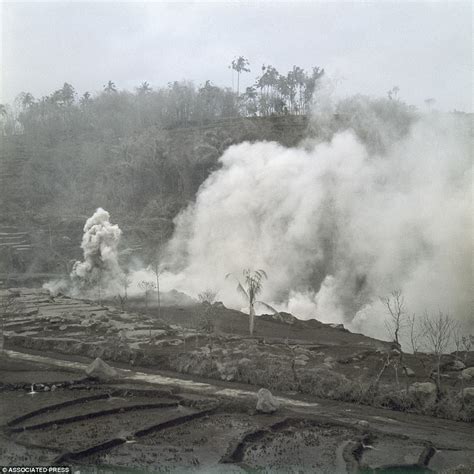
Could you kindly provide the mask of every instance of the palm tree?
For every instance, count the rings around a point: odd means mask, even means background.
[[[90,92],[86,91],[83,95],[80,100],[80,104],[83,105],[85,105],[89,103],[91,99],[91,95]]]
[[[240,56],[236,59],[232,60],[231,65],[232,69],[236,71],[237,73],[237,96],[239,96],[239,91],[240,73],[243,72],[250,72],[248,59],[247,59],[242,56]]]
[[[141,83],[139,87],[136,88],[138,94],[143,95],[148,93],[152,91],[152,89],[150,85],[147,81],[145,81]]]
[[[262,292],[263,280],[268,278],[266,272],[261,269],[253,271],[249,269],[243,269],[244,282],[243,286],[237,278],[237,290],[245,299],[249,305],[249,329],[250,335],[253,335],[255,319],[255,305],[258,304],[263,306],[278,314],[278,311],[262,301],[257,300],[257,296]],[[232,274],[226,275],[226,279],[232,275]]]
[[[114,82],[110,80],[109,80],[107,84],[108,85],[104,85],[104,91],[107,93],[117,92],[116,86]]]

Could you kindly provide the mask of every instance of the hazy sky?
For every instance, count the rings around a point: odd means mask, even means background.
[[[110,78],[121,89],[132,89],[145,79],[153,86],[162,86],[173,80],[190,79],[198,85],[208,79],[220,86],[232,86],[232,73],[227,67],[234,56],[243,55],[250,60],[252,72],[242,80],[249,85],[259,73],[262,63],[270,64],[285,73],[295,64],[307,69],[315,65],[324,67],[330,76],[338,80],[338,91],[344,95],[358,92],[383,96],[392,86],[399,85],[401,98],[414,105],[423,105],[425,98],[435,98],[437,107],[443,110],[472,110],[472,19],[471,2],[446,1],[435,3],[380,2],[374,3],[249,1],[245,2],[70,2],[1,2],[2,48],[1,102],[10,102],[22,91],[29,91],[36,97],[48,94],[66,82],[73,84],[79,93],[99,91]]]

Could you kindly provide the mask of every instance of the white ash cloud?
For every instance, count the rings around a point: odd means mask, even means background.
[[[218,289],[221,300],[235,307],[243,306],[233,286],[223,281],[228,272],[240,273],[243,268],[264,268],[268,274],[262,299],[303,318],[314,317],[327,322],[342,322],[359,331],[382,337],[379,321],[385,316],[378,299],[398,288],[403,292],[410,312],[445,310],[472,331],[472,176],[470,122],[461,116],[434,115],[415,118],[398,105],[385,100],[371,101],[359,97],[335,108],[327,107],[325,115],[316,119],[322,141],[307,141],[298,148],[286,148],[275,143],[243,143],[229,148],[220,159],[222,168],[212,174],[201,187],[195,202],[177,217],[175,234],[168,247],[169,281],[179,289],[196,294],[206,288]],[[161,280],[166,287],[166,273]]]

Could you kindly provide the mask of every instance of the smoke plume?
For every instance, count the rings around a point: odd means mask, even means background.
[[[92,216],[85,222],[81,247],[83,251],[83,261],[75,261],[69,279],[56,282],[51,282],[44,286],[54,293],[61,291],[73,295],[89,296],[96,297],[98,292],[103,296],[117,293],[122,289],[124,274],[119,264],[118,255],[118,247],[121,235],[121,231],[118,225],[111,224],[109,212],[99,207]]]
[[[70,277],[74,287],[80,291],[84,291],[99,286],[108,292],[114,292],[121,287],[121,283],[124,275],[120,267],[118,259],[118,246],[121,235],[121,231],[118,225],[110,224],[110,214],[102,208],[98,208],[94,214],[87,220],[83,230],[84,233],[81,245],[84,259],[82,262],[78,261],[74,264]]]
[[[296,148],[286,148],[273,142],[245,143],[230,147],[220,159],[221,168],[212,174],[201,187],[195,202],[177,217],[175,233],[168,247],[167,265],[171,272],[162,276],[163,286],[198,293],[207,288],[217,289],[223,302],[235,307],[244,306],[234,289],[223,277],[230,271],[240,275],[243,268],[262,268],[269,274],[261,299],[302,318],[314,317],[325,322],[344,322],[352,329],[382,337],[384,310],[378,299],[397,289],[402,290],[410,312],[447,311],[472,331],[472,209],[471,190],[472,178],[470,121],[463,116],[445,115],[416,116],[406,107],[388,100],[373,101],[359,97],[324,109],[324,114],[316,117],[313,123],[317,139],[306,141]]]

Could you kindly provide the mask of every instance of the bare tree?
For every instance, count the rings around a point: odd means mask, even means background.
[[[415,313],[410,317],[408,317],[408,323],[410,331],[410,341],[412,352],[416,358],[419,351],[419,340],[420,336],[416,329],[416,315]]]
[[[381,300],[388,310],[389,318],[385,321],[385,325],[388,332],[393,341],[401,348],[399,338],[400,332],[406,324],[406,315],[404,298],[400,290],[394,290],[389,297],[380,298]]]
[[[125,311],[126,307],[126,304],[128,300],[128,288],[131,284],[131,280],[127,274],[128,273],[124,273],[123,277],[122,275],[121,281],[123,288],[123,294],[118,294],[115,298],[119,303],[122,311]]]
[[[147,281],[141,281],[138,285],[140,289],[144,290],[145,300],[145,311],[147,315],[148,313],[148,301],[151,293],[155,290],[156,286],[155,283]]]
[[[407,315],[405,308],[405,301],[402,292],[399,290],[394,290],[391,295],[380,299],[385,306],[386,306],[388,314],[388,319],[385,320],[385,326],[388,334],[396,346],[397,357],[392,357],[389,365],[393,366],[395,373],[397,386],[399,386],[399,381],[398,372],[400,365],[405,375],[407,391],[409,387],[409,375],[404,362],[403,353],[400,342],[400,333],[409,323],[409,318]]]
[[[453,321],[448,314],[439,311],[437,317],[431,317],[426,311],[422,321],[422,326],[424,341],[427,350],[435,356],[436,368],[436,375],[435,380],[439,398],[441,391],[441,376],[440,371],[442,354],[444,354],[452,341],[454,325]]]

